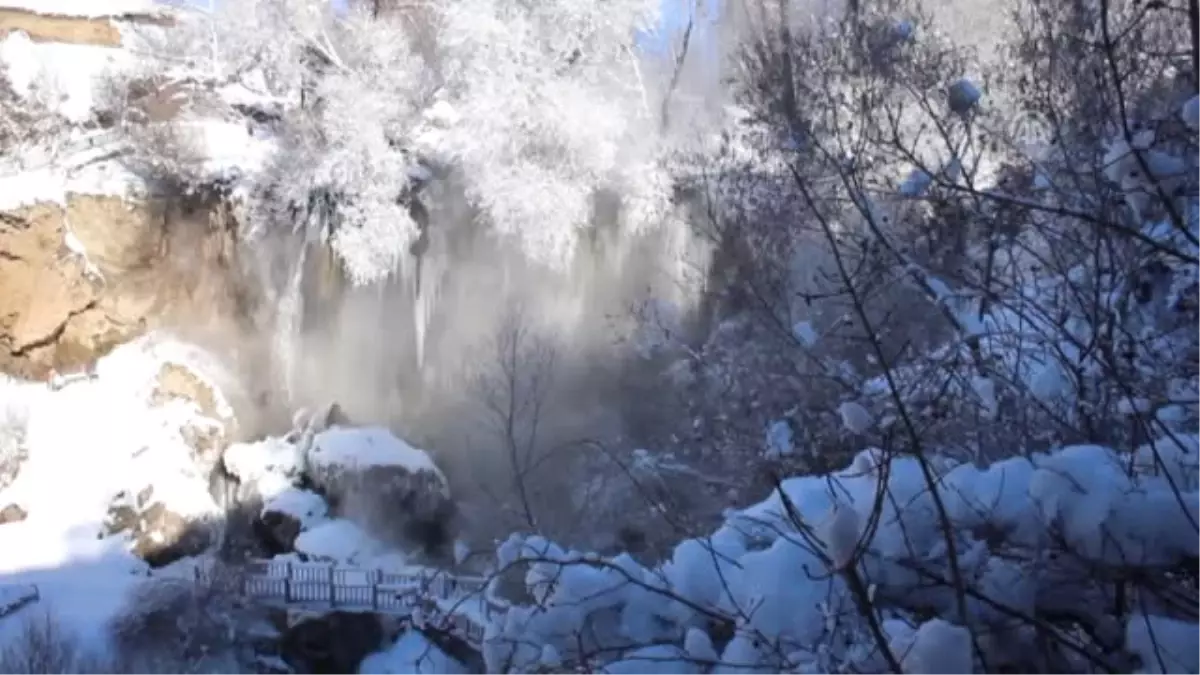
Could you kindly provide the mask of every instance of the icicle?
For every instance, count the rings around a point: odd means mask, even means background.
[[[303,280],[309,246],[305,243],[301,248],[287,286],[280,301],[275,330],[275,351],[279,360],[283,390],[290,405],[294,404],[296,396],[296,371],[300,348],[299,337],[304,305],[303,290]]]

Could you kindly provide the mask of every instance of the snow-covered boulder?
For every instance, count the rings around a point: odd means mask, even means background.
[[[270,553],[274,554],[285,553],[294,550],[297,538],[302,531],[323,520],[328,512],[328,506],[322,497],[311,491],[295,488],[288,488],[265,501],[259,517],[255,522],[255,528],[261,541],[267,546]]]
[[[171,509],[162,501],[155,499],[155,491],[151,484],[135,495],[124,492],[118,494],[114,499],[107,514],[102,534],[109,535],[124,533],[131,539],[130,551],[154,568],[166,566],[183,558],[202,554],[214,541],[213,528],[205,519],[183,514]]]
[[[451,498],[446,479],[427,453],[406,443],[382,427],[335,427],[317,433],[305,458],[306,472],[316,491],[325,496],[335,514],[359,523],[375,537],[408,550],[440,555],[451,545],[456,508]]]

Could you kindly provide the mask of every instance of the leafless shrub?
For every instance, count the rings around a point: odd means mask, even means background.
[[[146,582],[131,595],[126,608],[110,625],[110,632],[123,672],[208,672],[215,664],[228,663],[236,643],[235,624],[241,587],[240,571],[215,564],[196,578],[160,579]]]
[[[62,623],[51,610],[26,613],[20,630],[0,652],[0,673],[27,674],[110,673],[110,666],[101,658],[89,652],[78,635]],[[6,620],[22,620],[20,615]]]

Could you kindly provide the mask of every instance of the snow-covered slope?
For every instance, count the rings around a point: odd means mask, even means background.
[[[62,620],[85,635],[99,635],[111,615],[119,609],[128,591],[149,573],[148,565],[130,552],[127,534],[106,535],[106,522],[112,500],[121,492],[133,493],[152,487],[154,498],[173,512],[192,517],[216,516],[220,511],[207,489],[207,479],[198,468],[183,431],[220,423],[205,417],[194,403],[175,398],[154,404],[152,399],[163,364],[182,364],[199,377],[217,376],[213,362],[199,351],[165,337],[152,336],[121,347],[98,362],[94,379],[75,380],[56,391],[41,383],[0,380],[0,400],[10,424],[9,433],[23,431],[26,456],[12,484],[0,490],[0,504],[18,504],[28,515],[24,521],[0,525],[0,584],[37,584],[42,598],[38,605],[52,607]],[[18,623],[0,621],[0,642]],[[220,406],[229,412],[218,388],[212,385]]]

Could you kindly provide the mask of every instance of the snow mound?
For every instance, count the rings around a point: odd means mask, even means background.
[[[465,665],[448,655],[416,630],[408,630],[388,649],[368,655],[359,666],[359,673],[406,674],[430,674],[463,675],[470,672]]]
[[[349,520],[336,519],[321,523],[301,533],[296,539],[294,546],[296,551],[312,558],[369,567],[368,561],[388,552],[388,547],[376,540],[361,528]]]
[[[131,552],[127,533],[106,534],[106,520],[114,500],[151,486],[153,501],[182,516],[217,516],[222,512],[207,490],[209,480],[198,467],[182,429],[208,422],[194,402],[175,398],[155,403],[153,397],[164,364],[182,366],[212,389],[218,410],[232,414],[216,383],[225,378],[215,361],[202,351],[163,335],[153,334],[117,348],[97,363],[95,378],[79,380],[53,391],[42,383],[0,379],[0,402],[21,425],[26,456],[14,481],[0,492],[0,504],[19,503],[29,516],[23,521],[0,526],[0,587],[36,584],[40,594],[39,607],[46,607],[85,641],[103,649],[108,620],[125,607],[128,592],[149,578],[149,566]],[[0,621],[0,644],[20,631],[21,621]]]
[[[235,443],[224,451],[223,460],[226,470],[236,476],[242,484],[252,487],[259,496],[269,499],[292,488],[294,482],[299,480],[304,462],[303,452],[301,448],[281,437],[269,437],[259,441],[248,443]]]
[[[310,491],[289,487],[265,501],[262,509],[263,513],[271,512],[280,513],[290,516],[298,522],[302,529],[306,529],[325,518],[328,513],[328,506],[322,497]]]
[[[28,457],[14,483],[0,494],[0,501],[20,504],[30,514],[27,522],[46,531],[90,531],[94,537],[100,534],[108,506],[120,492],[134,494],[147,485],[154,486],[154,499],[178,514],[198,516],[220,513],[207,488],[207,476],[200,476],[183,428],[220,422],[204,417],[193,402],[172,399],[158,405],[150,404],[160,370],[167,364],[182,365],[212,388],[220,413],[233,415],[215,383],[220,378],[202,352],[164,336],[152,335],[120,347],[96,363],[96,377],[52,391],[40,383],[10,383],[8,397],[22,398],[27,421],[24,433]]]

